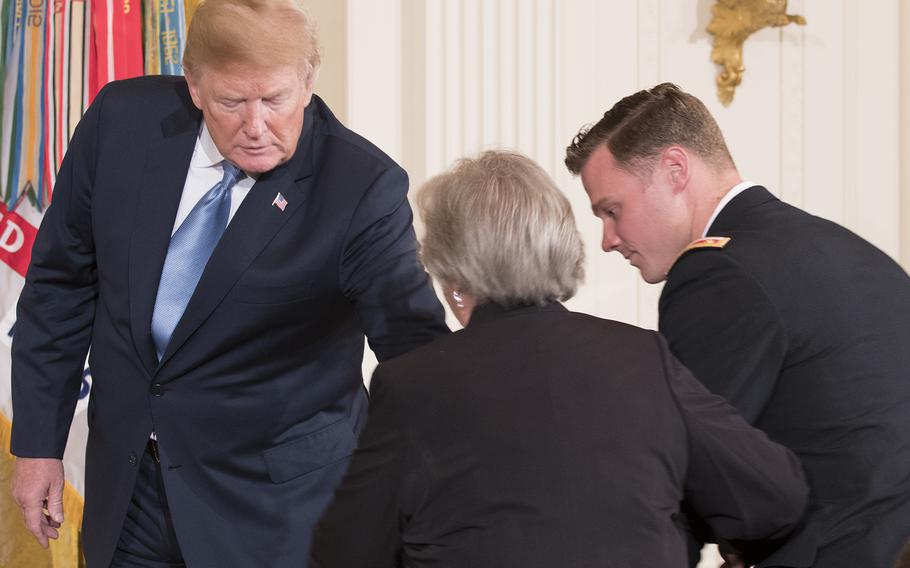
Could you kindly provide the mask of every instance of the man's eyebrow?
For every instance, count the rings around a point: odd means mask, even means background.
[[[609,197],[604,197],[593,203],[592,202],[591,209],[596,212],[599,209],[604,209],[612,203],[612,199]]]

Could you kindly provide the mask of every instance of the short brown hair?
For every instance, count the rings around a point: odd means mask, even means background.
[[[301,65],[308,87],[312,87],[320,60],[313,22],[308,16],[300,0],[206,0],[197,7],[190,23],[183,59],[183,66],[186,73],[193,74],[208,66],[220,68],[230,64],[247,64],[255,68],[268,69],[289,65]]]
[[[655,158],[667,147],[677,145],[687,148],[717,167],[733,165],[733,161],[717,123],[700,100],[671,83],[662,83],[648,90],[643,90],[622,99],[609,110],[597,124],[582,129],[567,148],[565,164],[572,173],[579,174],[592,153],[604,143],[619,166],[638,174],[649,171]]]
[[[470,293],[480,303],[491,301],[501,305],[540,304],[572,297],[583,278],[584,249],[569,202],[542,168],[526,156],[506,151],[487,151],[474,158],[461,159],[450,170],[427,181],[417,195],[417,202],[427,230],[421,242],[421,256],[428,271],[439,281]]]

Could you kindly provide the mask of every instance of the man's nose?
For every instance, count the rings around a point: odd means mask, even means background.
[[[263,135],[266,129],[262,104],[257,101],[248,103],[247,111],[243,126],[244,133],[251,138],[257,138]]]
[[[621,241],[615,231],[604,223],[602,245],[603,252],[611,252],[617,249]]]

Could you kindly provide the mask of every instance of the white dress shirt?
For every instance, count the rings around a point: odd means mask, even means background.
[[[215,145],[204,121],[198,136],[172,231],[172,235],[189,214],[198,201],[213,187],[222,180],[223,174],[222,162],[224,158]],[[248,174],[244,178],[237,182],[232,189],[231,198],[231,205],[228,223],[232,219],[243,200],[249,192],[256,180]]]

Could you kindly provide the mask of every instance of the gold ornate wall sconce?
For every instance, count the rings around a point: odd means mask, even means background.
[[[706,30],[714,36],[713,48],[711,56],[712,61],[720,66],[716,80],[719,100],[727,107],[733,100],[736,88],[741,83],[744,69],[742,53],[744,41],[754,33],[766,27],[780,27],[793,23],[804,26],[807,22],[803,16],[786,14],[787,0],[717,0],[712,9],[713,17]]]

